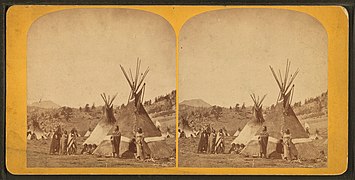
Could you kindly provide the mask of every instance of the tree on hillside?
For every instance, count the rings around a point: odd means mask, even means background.
[[[243,102],[243,104],[241,108],[243,111],[246,107],[245,106],[245,102]]]
[[[235,107],[235,110],[238,111],[239,111],[239,103],[237,103]]]
[[[203,117],[207,118],[208,116],[209,118],[210,113],[207,111],[203,113]]]
[[[62,111],[61,112],[62,116],[63,114],[65,119],[68,123],[69,122],[71,117],[72,117],[72,112],[73,112],[72,108],[68,107],[63,107]]]
[[[95,109],[95,104],[94,102],[91,108],[92,110]]]
[[[84,111],[86,112],[90,112],[90,109],[89,104],[86,104],[84,109],[86,109]]]
[[[222,112],[222,108],[218,106],[213,106],[211,112],[211,114],[213,114],[217,121],[220,117]]]

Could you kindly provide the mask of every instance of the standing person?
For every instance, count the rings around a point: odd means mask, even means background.
[[[204,130],[203,131],[201,134],[199,143],[198,148],[198,153],[203,153],[207,151],[208,141],[208,137],[207,132],[208,131]]]
[[[76,139],[76,135],[74,129],[72,129],[70,135],[69,133],[68,144],[67,151],[69,155],[72,155],[76,153],[77,149]]]
[[[59,126],[53,136],[50,147],[50,154],[54,154],[59,153],[60,143],[60,141],[62,134],[60,126]]]
[[[225,150],[224,140],[224,136],[223,131],[224,130],[220,129],[218,135],[217,133],[216,145],[215,149],[215,153],[218,154],[222,153],[223,154]]]
[[[267,131],[267,127],[265,126],[263,126],[263,129],[258,138],[260,147],[260,157],[263,158],[261,157],[267,158],[267,151],[268,139],[269,135]]]
[[[136,143],[137,153],[137,157],[135,158],[142,160],[146,159],[146,157],[150,155],[150,150],[145,141],[144,140],[144,135],[142,129],[143,128],[138,128],[136,133],[135,135]]]
[[[111,135],[112,151],[113,157],[115,157],[115,154],[118,159],[119,157],[119,152],[121,137],[121,133],[119,131],[119,126],[116,126],[116,127],[114,131],[112,137]]]
[[[67,154],[67,149],[68,139],[68,135],[66,130],[64,130],[64,134],[63,134],[61,139],[60,142],[60,154],[64,155]]]
[[[216,140],[216,136],[217,136],[214,129],[213,128],[210,136],[210,147],[211,145],[210,149],[210,153],[213,154],[215,153]]]
[[[210,137],[212,129],[211,131],[211,128],[209,123],[206,128],[207,139],[206,150],[207,153],[210,153],[211,149]]]
[[[284,159],[287,160],[291,161],[294,157],[295,158],[297,159],[298,153],[296,148],[292,141],[292,137],[289,129],[285,129],[287,130],[283,133],[283,137],[284,153]]]

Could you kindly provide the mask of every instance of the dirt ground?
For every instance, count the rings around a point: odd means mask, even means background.
[[[98,157],[94,155],[83,155],[79,154],[83,148],[82,144],[84,141],[84,137],[79,137],[77,140],[78,147],[78,151],[77,155],[50,155],[49,150],[51,139],[43,140],[29,140],[27,144],[27,167],[44,167],[48,168],[69,167],[123,167],[127,168],[132,167],[175,167],[175,158],[160,160],[145,162],[140,161],[133,159],[120,159],[112,158]],[[166,142],[171,148],[171,149],[175,150],[175,138],[167,138]]]
[[[224,168],[228,167],[249,168],[258,168],[256,167],[267,168],[279,167],[288,168],[298,167],[309,168],[316,168],[327,167],[327,162],[317,162],[313,160],[298,162],[289,162],[282,160],[269,159],[251,158],[247,158],[241,155],[237,154],[198,154],[197,149],[199,138],[179,138],[179,157],[178,155],[179,162],[179,167],[207,167]],[[234,139],[233,135],[225,138],[226,152],[230,149],[231,145],[230,144]]]

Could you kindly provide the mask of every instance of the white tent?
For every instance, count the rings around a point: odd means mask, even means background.
[[[157,120],[156,119],[155,124],[156,128],[160,130],[161,126],[160,122]]]
[[[262,126],[263,122],[265,121],[263,117],[262,107],[262,103],[266,96],[265,94],[260,100],[259,95],[257,98],[254,93],[250,95],[254,103],[254,107],[253,109],[254,117],[248,122],[232,143],[237,144],[242,144],[246,145],[257,133]]]
[[[241,131],[238,129],[234,134],[233,136],[238,137]]]
[[[91,135],[91,131],[89,130],[85,133],[84,137],[89,137]]]
[[[304,127],[306,129],[310,129],[310,126],[306,121]]]

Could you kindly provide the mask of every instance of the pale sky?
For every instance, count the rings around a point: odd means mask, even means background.
[[[305,98],[318,96],[323,92],[327,91],[328,56],[327,49],[327,34],[322,25],[314,18],[306,14],[287,10],[265,9],[233,9],[207,12],[194,17],[184,24],[180,33],[179,40],[179,102],[189,99],[200,98],[213,105],[219,105],[227,107],[244,102],[248,105],[253,105],[249,94],[253,92],[260,96],[268,94],[263,104],[268,106],[276,102],[279,90],[270,70],[269,65],[284,72],[287,58],[291,61],[291,73],[299,67],[300,71],[294,82],[295,88],[293,102],[300,101],[304,102]]]
[[[149,65],[150,71],[145,79],[146,85],[145,100],[152,99],[157,96],[166,94],[176,89],[175,66],[176,48],[174,31],[169,23],[160,16],[144,11],[121,9],[71,9],[48,14],[36,20],[32,25],[28,33],[27,64],[27,104],[41,100],[51,100],[60,105],[65,105],[74,107],[83,106],[87,103],[99,105],[104,104],[99,94],[104,92],[111,95],[119,93],[114,103],[119,105],[127,102],[130,90],[129,86],[118,65],[122,64],[126,69],[131,68],[135,70],[137,57],[142,59],[141,70],[142,74]]]

